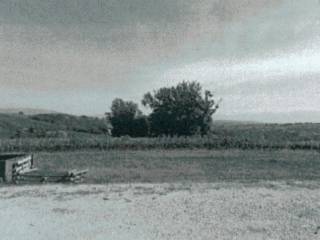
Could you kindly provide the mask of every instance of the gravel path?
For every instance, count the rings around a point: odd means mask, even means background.
[[[296,239],[303,240],[320,239],[320,187],[307,185],[276,183],[266,183],[258,185],[249,185],[229,183],[214,184],[124,184],[67,186],[63,185],[53,185],[0,187],[0,218],[1,240],[13,240],[18,239],[31,240],[44,239],[48,240],[67,239],[86,240],[125,239],[132,240],[147,239],[179,239],[183,240],[190,239],[242,239],[246,240],[255,239]]]

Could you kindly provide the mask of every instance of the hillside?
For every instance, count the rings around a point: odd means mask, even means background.
[[[17,134],[25,129],[39,129],[54,130],[54,126],[48,123],[44,122],[39,122],[29,118],[29,117],[24,115],[20,115],[6,114],[0,113],[0,137],[5,137],[5,138],[9,137],[13,137]]]
[[[110,126],[106,121],[106,120],[94,117],[82,116],[77,116],[65,114],[40,114],[29,117],[33,120],[41,122],[48,123],[54,125],[57,129],[66,131],[86,133],[93,134],[102,134],[107,133]]]
[[[0,138],[27,137],[56,137],[68,135],[85,134],[104,134],[108,132],[108,125],[105,120],[89,117],[79,117],[71,115],[63,114],[40,114],[28,116],[29,115],[10,114],[6,114],[0,113]]]

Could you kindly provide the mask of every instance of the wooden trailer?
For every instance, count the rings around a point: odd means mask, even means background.
[[[83,182],[86,174],[89,170],[78,170],[76,169],[68,171],[53,171],[49,169],[38,169],[34,167],[33,154],[2,154],[0,157],[0,181],[8,183],[16,183],[14,184],[23,183],[47,183],[45,182],[60,183],[68,182],[75,183],[79,183]]]
[[[1,154],[0,157],[0,180],[1,180],[8,183],[14,182],[17,175],[19,173],[27,172],[33,169],[33,155],[29,154]]]

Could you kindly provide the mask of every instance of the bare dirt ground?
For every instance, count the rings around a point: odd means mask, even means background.
[[[259,184],[222,183],[148,184],[123,184],[67,186],[63,185],[10,186],[0,187],[0,220],[1,240],[13,240],[18,239],[31,240],[44,239],[49,240],[66,239],[71,240],[128,239],[132,240],[147,239],[199,239],[203,240],[208,239],[291,239],[320,239],[320,186],[316,183],[295,183],[266,182]]]

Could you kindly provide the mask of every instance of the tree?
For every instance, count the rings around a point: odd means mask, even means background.
[[[144,95],[142,102],[143,105],[152,109],[150,116],[151,131],[153,135],[167,135],[174,136],[172,135],[185,136],[199,133],[204,134],[208,133],[212,120],[211,116],[215,113],[219,106],[213,99],[213,94],[207,90],[203,92],[200,83],[194,81],[192,82],[183,81],[176,86],[160,88],[152,93],[149,92]]]
[[[142,137],[148,135],[148,126],[146,117],[144,117],[139,109],[137,104],[131,101],[125,101],[119,98],[113,100],[111,108],[111,112],[108,117],[110,122],[112,126],[112,135],[117,137],[122,136],[128,135],[134,137]]]

